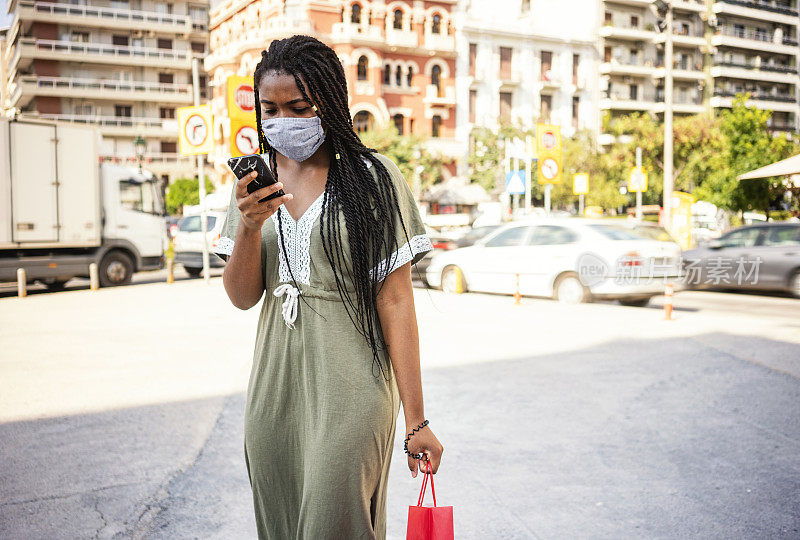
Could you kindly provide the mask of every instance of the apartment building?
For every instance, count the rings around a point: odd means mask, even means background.
[[[192,104],[191,67],[193,57],[204,57],[208,46],[208,0],[75,0],[66,3],[35,0],[10,0],[6,6],[13,17],[2,54],[6,84],[3,107],[6,114],[40,117],[99,126],[102,136],[101,153],[105,159],[125,163],[137,163],[136,141],[145,143],[143,161],[146,167],[166,180],[195,174],[194,160],[178,155],[176,108]],[[201,94],[206,95],[206,76],[201,72]]]
[[[455,141],[455,40],[451,12],[456,0],[371,2],[366,0],[316,0],[312,2],[255,0],[226,0],[212,8],[210,15],[210,53],[205,63],[213,85],[212,109],[215,115],[215,137],[218,142],[213,161],[218,175],[230,176],[226,163],[231,126],[227,114],[225,82],[233,75],[251,76],[262,52],[272,40],[303,33],[316,37],[333,48],[343,64],[348,82],[350,112],[357,132],[393,122],[401,134],[415,133],[428,137],[428,148],[448,158],[457,158],[460,148]],[[449,163],[447,173],[455,173],[455,164]]]
[[[596,31],[599,5],[596,0],[564,0],[557,2],[542,0],[497,0],[464,3],[457,17],[456,32],[458,55],[456,67],[456,90],[459,106],[457,110],[457,138],[465,145],[474,126],[497,127],[506,121],[529,129],[539,122],[548,122],[561,125],[563,135],[569,137],[582,128],[598,133],[600,118],[598,111],[599,90],[597,72],[599,61],[596,45]]]
[[[735,93],[752,92],[751,105],[775,111],[770,125],[776,130],[796,130],[800,117],[797,99],[798,14],[796,0],[721,0],[673,0],[673,110],[675,114],[696,114],[710,109],[730,108]],[[643,111],[662,114],[664,110],[664,53],[665,33],[659,30],[659,20],[651,0],[605,0],[603,4],[603,20],[599,31],[602,60],[600,66],[601,110],[616,114]]]

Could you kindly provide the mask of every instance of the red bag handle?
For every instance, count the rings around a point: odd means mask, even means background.
[[[432,466],[430,461],[426,460],[426,469],[424,473],[424,477],[418,501],[417,506],[421,506],[424,498],[428,476],[430,473],[430,478],[432,494],[433,495],[434,507],[436,507],[435,491],[434,488]]]

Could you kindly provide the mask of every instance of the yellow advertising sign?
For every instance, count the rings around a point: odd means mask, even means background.
[[[259,153],[259,145],[258,134],[255,127],[255,119],[251,123],[240,119],[230,118],[230,135],[229,140],[231,157],[235,157]]]
[[[585,173],[578,173],[573,176],[573,192],[575,195],[586,194],[588,193],[588,189],[589,175]]]
[[[674,191],[672,193],[671,230],[670,232],[676,239],[683,250],[692,249],[692,205],[695,201],[695,197],[689,193]]]
[[[646,192],[648,187],[648,175],[646,169],[643,167],[633,167],[630,172],[628,182],[628,192]]]
[[[180,153],[183,155],[193,155],[210,153],[214,147],[214,143],[212,133],[212,115],[210,105],[206,105],[178,108],[179,139]]]
[[[539,184],[552,184],[559,183],[562,178],[562,142],[560,126],[556,125],[542,124],[537,124],[537,131],[538,176]]]
[[[227,106],[228,116],[231,120],[236,119],[240,119],[246,121],[251,121],[252,125],[255,126],[255,100],[252,76],[229,76],[226,81],[227,93]]]

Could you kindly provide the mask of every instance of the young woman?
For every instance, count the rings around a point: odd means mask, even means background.
[[[300,35],[272,42],[254,71],[254,85],[260,152],[267,156],[278,183],[247,194],[246,186],[256,175],[246,176],[235,185],[221,238],[215,251],[227,260],[222,282],[232,303],[241,310],[253,307],[264,293],[246,402],[244,448],[260,539],[361,539],[386,537],[387,482],[399,408],[402,400],[406,426],[408,465],[413,477],[429,463],[436,474],[444,450],[425,420],[420,376],[418,332],[411,283],[411,266],[432,248],[408,184],[392,160],[364,146],[352,127],[344,70],[334,51],[314,38]],[[257,202],[282,187],[286,195],[264,202]]]

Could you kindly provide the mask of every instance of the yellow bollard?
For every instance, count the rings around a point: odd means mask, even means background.
[[[463,292],[462,277],[460,268],[456,268],[456,291],[459,295]]]
[[[519,273],[517,273],[516,276],[516,290],[514,296],[515,301],[514,304],[516,305],[520,305],[521,296],[519,288]]]
[[[172,258],[168,258],[166,262],[167,272],[167,283],[173,283],[174,281],[173,267],[174,263]]]
[[[27,297],[26,280],[26,272],[24,268],[18,268],[17,273],[18,297]]]
[[[664,308],[664,320],[672,320],[672,319],[674,286],[672,284],[668,284],[665,286],[665,290],[664,297],[665,295]]]
[[[99,288],[98,266],[97,263],[92,263],[89,265],[90,283],[90,290],[98,290]]]

